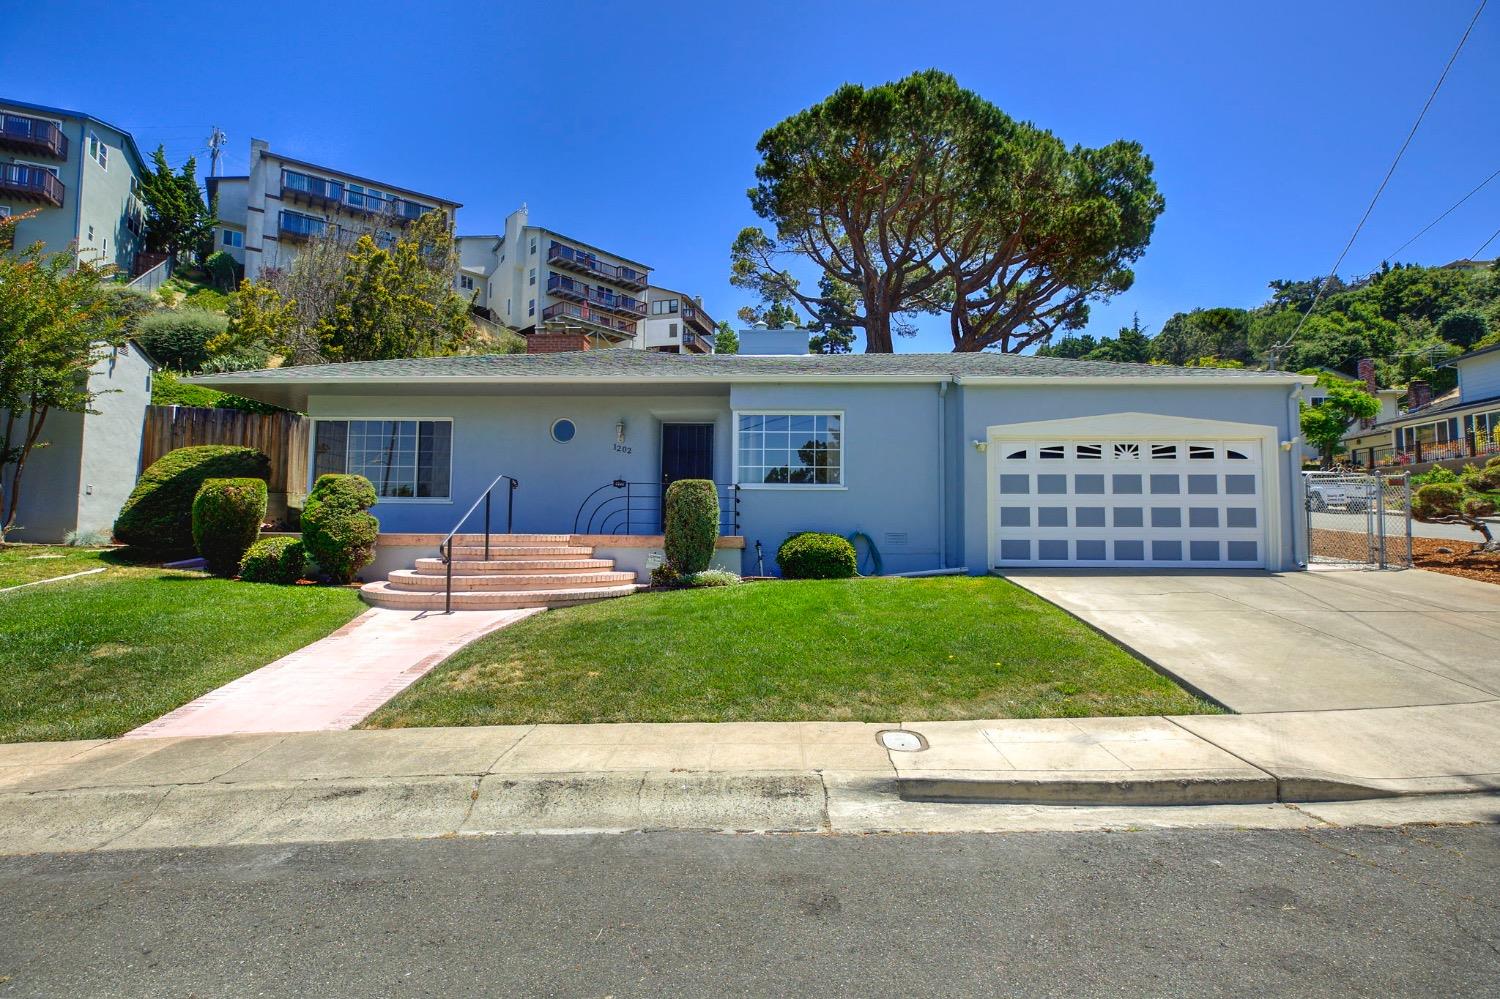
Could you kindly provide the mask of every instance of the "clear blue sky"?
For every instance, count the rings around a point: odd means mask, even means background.
[[[1474,0],[1283,3],[1079,3],[628,3],[428,2],[193,4],[56,1],[8,10],[9,44],[0,65],[0,94],[88,111],[132,130],[143,149],[164,142],[174,163],[203,148],[210,125],[218,123],[232,138],[226,173],[244,172],[252,135],[292,155],[460,200],[462,233],[495,232],[509,210],[528,201],[533,221],[652,264],[659,282],[701,295],[715,318],[730,318],[746,298],[727,283],[727,248],[739,228],[756,221],[746,201],[761,131],[848,81],[878,83],[927,66],[945,70],[1017,118],[1031,119],[1072,144],[1136,138],[1153,158],[1168,206],[1130,292],[1095,310],[1090,331],[1109,334],[1137,311],[1153,332],[1173,312],[1198,306],[1258,304],[1273,277],[1311,277],[1327,269],[1346,239],[1475,7]],[[1500,5],[1485,13],[1343,272],[1365,272],[1500,165]],[[1500,225],[1499,179],[1402,256],[1426,264],[1467,256]],[[941,326],[897,347],[945,351],[952,346]]]

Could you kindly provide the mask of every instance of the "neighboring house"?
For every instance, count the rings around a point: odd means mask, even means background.
[[[1473,458],[1500,453],[1500,344],[1466,353],[1448,362],[1458,373],[1457,388],[1434,399],[1426,382],[1414,381],[1406,387],[1407,410],[1396,413],[1393,395],[1396,390],[1382,390],[1382,413],[1372,428],[1357,428],[1344,438],[1354,462],[1364,468],[1380,464],[1413,464],[1438,460]]]
[[[0,98],[0,216],[39,210],[39,215],[18,224],[14,242],[19,248],[41,240],[54,253],[76,242],[80,256],[96,263],[115,265],[127,278],[133,275],[137,256],[144,246],[145,212],[138,190],[147,169],[131,133],[84,113]]]
[[[526,205],[507,217],[503,234],[459,237],[460,270],[456,288],[490,319],[527,335],[539,332],[556,334],[548,343],[548,349],[575,349],[630,344],[639,337],[641,321],[648,315],[644,294],[649,286],[649,268],[641,263],[529,223]]]
[[[638,348],[670,353],[712,353],[716,331],[715,323],[704,309],[700,301],[683,293],[652,286],[646,290],[647,314],[632,345]]]
[[[132,342],[109,352],[90,369],[89,386],[96,395],[89,414],[50,410],[43,426],[40,445],[34,448],[23,470],[16,527],[9,540],[28,542],[61,542],[69,531],[109,533],[120,509],[136,483],[140,464],[146,412],[151,400],[151,382],[155,366],[145,352]]]
[[[255,279],[267,268],[287,269],[296,258],[299,247],[310,238],[336,233],[354,237],[368,233],[385,246],[392,243],[400,229],[430,211],[442,211],[453,224],[460,203],[274,153],[265,140],[252,138],[248,176],[210,178],[208,185],[210,199],[218,197],[220,224],[215,234],[215,249],[228,251],[243,263],[246,278]]]
[[[797,331],[802,356],[715,354],[697,357],[628,350],[411,359],[202,375],[195,382],[306,412],[315,421],[312,472],[358,472],[376,484],[383,545],[407,544],[424,556],[500,474],[515,476],[514,532],[659,535],[663,483],[691,476],[721,483],[724,533],[744,538],[744,570],[753,572],[758,544],[769,570],[780,542],[797,531],[862,532],[879,549],[886,572],[962,567],[975,574],[1012,566],[1293,569],[1305,558],[1297,439],[1299,392],[1312,379],[1288,373],[1122,364],[989,353],[806,355],[806,331]]]

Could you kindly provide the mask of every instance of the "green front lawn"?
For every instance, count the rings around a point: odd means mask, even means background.
[[[97,738],[121,735],[231,680],[329,634],[363,610],[355,589],[242,583],[185,572],[111,564],[95,552],[93,565],[107,565],[105,573],[0,594],[0,742]]]
[[[463,650],[374,714],[364,727],[658,721],[912,720],[1213,713],[1218,709],[1192,696],[1071,616],[1003,579],[988,577],[939,577],[923,579],[876,578],[844,581],[752,583],[733,587],[646,594],[543,613],[500,631]]]
[[[75,548],[67,546],[10,544],[0,546],[0,589],[58,577],[99,567],[104,564],[101,560],[109,550]]]

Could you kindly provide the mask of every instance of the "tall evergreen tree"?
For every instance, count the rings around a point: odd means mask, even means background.
[[[153,153],[153,170],[147,173],[141,183],[141,196],[146,208],[147,217],[145,238],[148,250],[169,254],[175,266],[181,254],[196,251],[211,239],[212,230],[218,219],[205,203],[197,181],[195,158],[189,157],[179,172],[174,172],[168,163],[162,145]]]

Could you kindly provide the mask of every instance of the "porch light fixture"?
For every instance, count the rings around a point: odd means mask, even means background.
[[[616,421],[616,442],[622,444],[623,444],[625,437],[625,423],[622,417]]]
[[[971,442],[973,447],[980,453],[985,453],[987,450],[987,441],[976,439]]]

